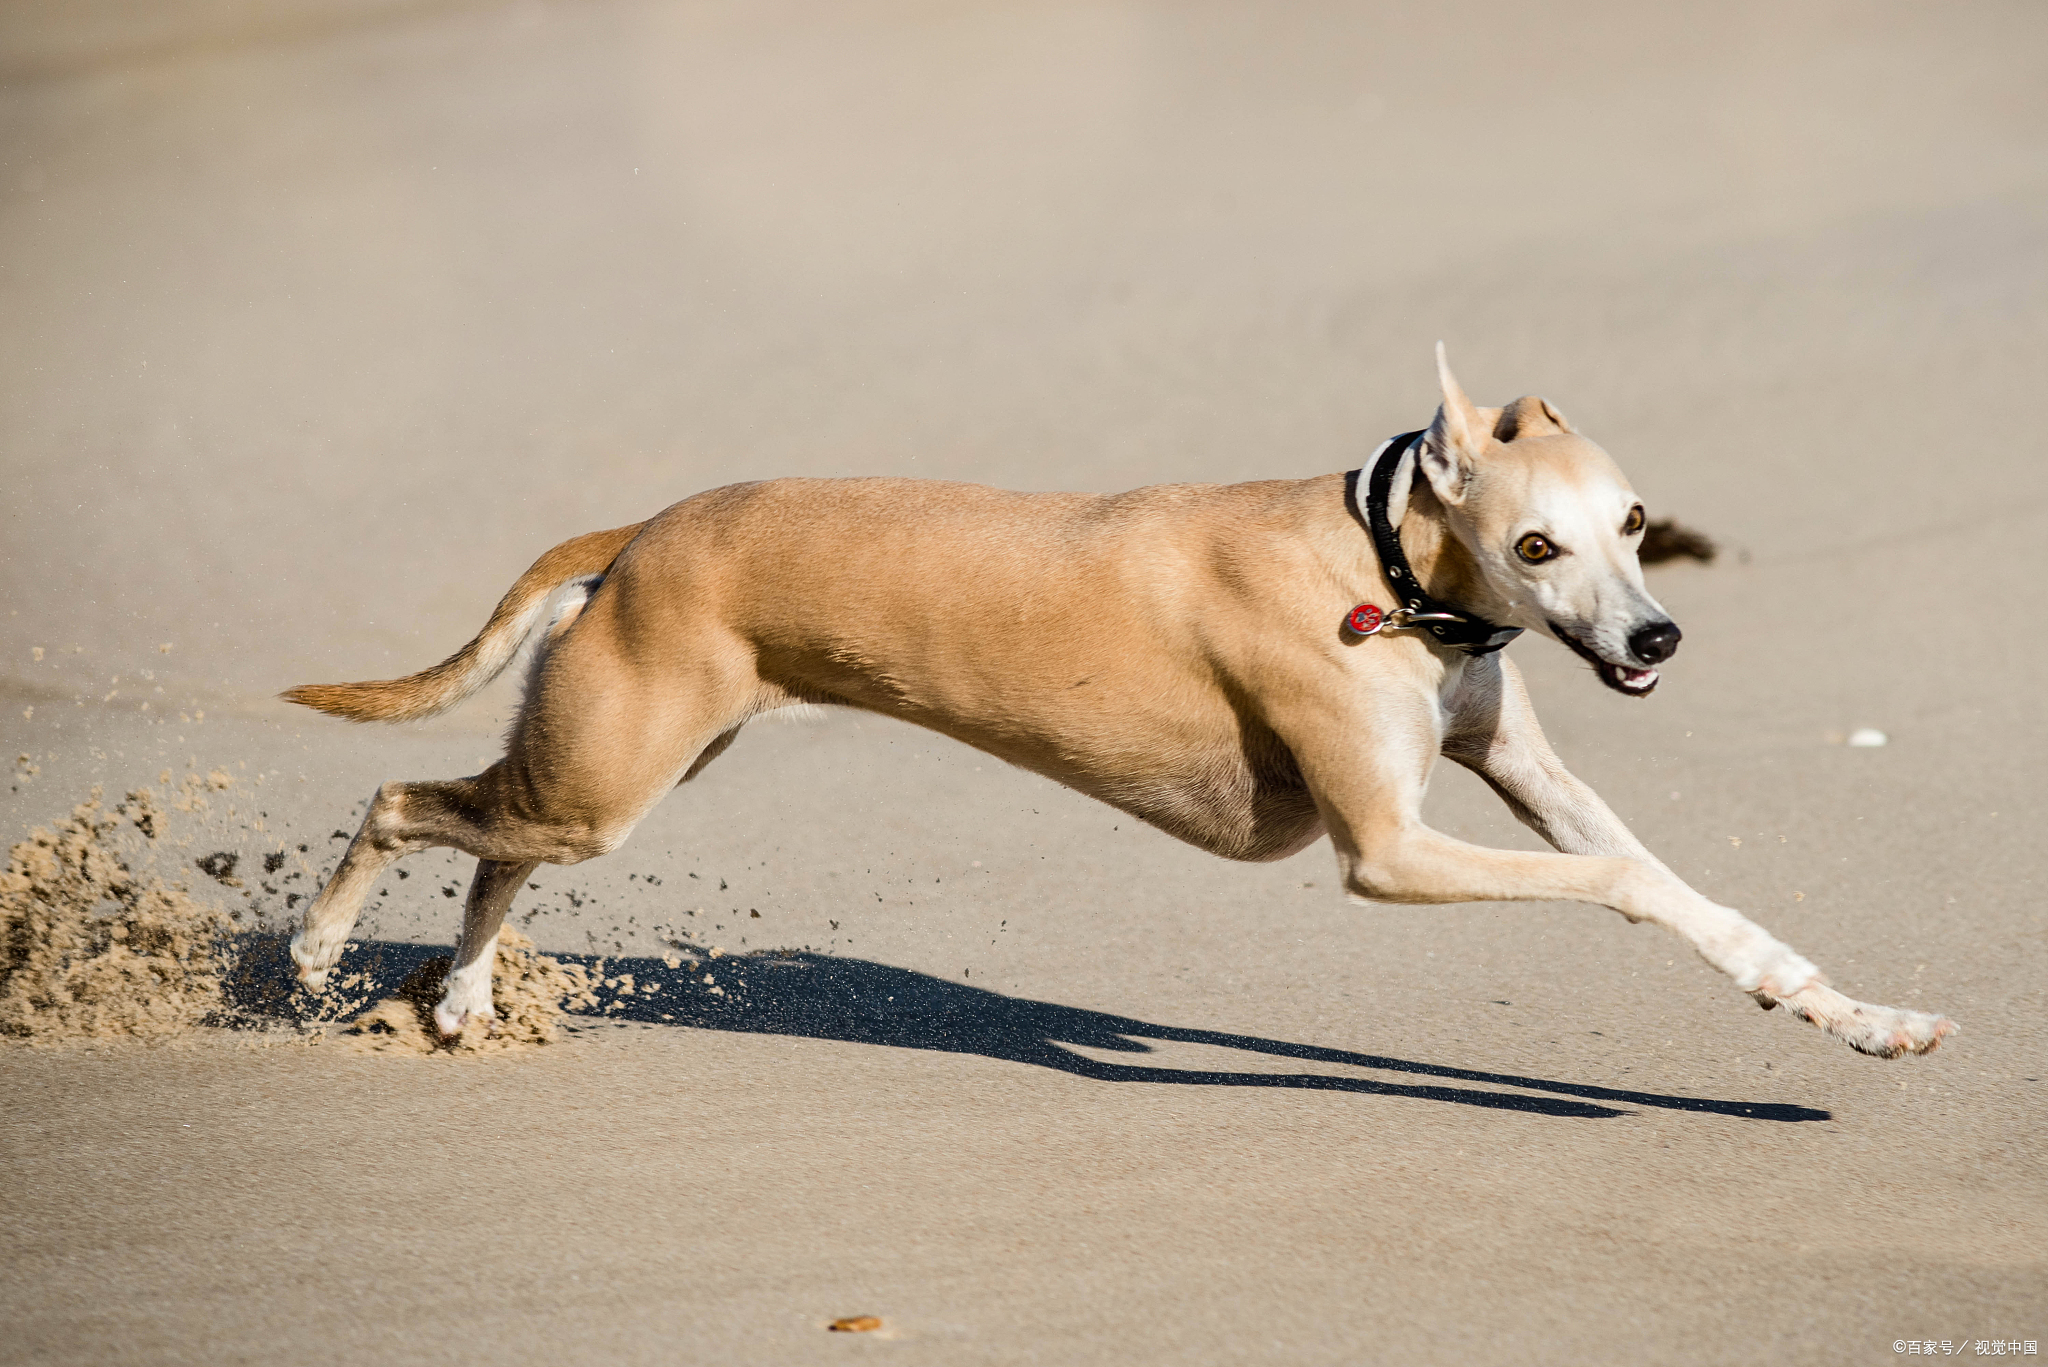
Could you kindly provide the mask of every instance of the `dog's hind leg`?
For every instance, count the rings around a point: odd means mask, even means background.
[[[442,1001],[434,1009],[435,1026],[444,1037],[458,1034],[469,1018],[496,1019],[492,999],[492,975],[500,927],[521,883],[538,867],[539,860],[515,862],[480,860],[467,898],[463,931],[446,982]]]
[[[392,782],[381,785],[334,875],[307,909],[289,950],[303,984],[317,991],[342,952],[375,880],[401,857],[437,846],[451,846],[483,858],[519,859],[536,842],[533,831],[519,829],[525,824],[492,819],[492,810],[503,805],[493,800],[502,788],[502,762],[477,777],[444,781]]]
[[[371,887],[382,873],[403,856],[434,847],[453,847],[492,865],[531,868],[539,862],[573,864],[614,849],[687,765],[687,759],[669,759],[666,771],[649,770],[634,787],[577,781],[594,769],[631,770],[647,753],[621,757],[601,752],[585,756],[579,765],[555,764],[542,779],[531,773],[530,757],[515,742],[515,752],[474,778],[386,783],[380,789],[333,877],[307,910],[289,949],[303,984],[317,991],[339,958]],[[471,898],[463,949],[483,959],[483,1005],[488,1006],[489,955],[481,953],[486,941],[492,941],[519,878],[509,878],[495,914],[479,909],[477,898],[496,889],[496,875],[480,871]],[[486,915],[492,918],[489,929],[476,933]],[[691,757],[706,744],[701,740],[687,752]]]
[[[328,972],[340,956],[375,880],[401,856],[429,847],[431,840],[404,830],[404,798],[411,784],[385,783],[375,794],[363,821],[332,877],[303,914],[300,926],[289,945],[300,981],[312,991],[322,989]]]
[[[464,1016],[488,1014],[495,936],[517,886],[537,863],[573,864],[611,851],[679,779],[703,766],[757,707],[763,690],[743,646],[701,631],[683,648],[628,653],[617,648],[621,633],[601,619],[609,584],[572,628],[560,634],[538,668],[504,758],[474,778],[387,784],[381,788],[334,877],[310,907],[290,949],[303,981],[316,989],[341,954],[365,898],[380,873],[405,854],[437,846],[454,847],[482,860],[470,897],[464,935],[436,1022],[447,1033],[458,1030]]]
[[[433,847],[453,847],[481,860],[468,905],[461,956],[450,980],[452,1012],[489,1008],[489,971],[497,928],[521,879],[539,863],[573,864],[614,849],[687,765],[687,759],[669,760],[668,769],[636,787],[597,792],[575,781],[575,766],[559,765],[541,782],[529,771],[528,756],[516,752],[474,778],[386,783],[380,789],[333,877],[309,906],[289,949],[303,984],[317,991],[341,953],[376,879],[401,857]],[[600,769],[611,756],[599,753],[587,757],[588,766]],[[613,769],[627,771],[638,756],[615,758]],[[463,986],[480,975],[483,987]],[[473,963],[482,966],[462,977]]]

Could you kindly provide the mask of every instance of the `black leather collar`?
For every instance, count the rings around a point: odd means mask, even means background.
[[[1372,538],[1386,579],[1403,606],[1387,616],[1387,627],[1425,630],[1443,644],[1476,656],[1496,652],[1522,634],[1523,628],[1499,626],[1435,598],[1423,588],[1403,550],[1387,508],[1393,480],[1402,456],[1414,447],[1419,458],[1412,479],[1420,480],[1419,445],[1422,431],[1399,434],[1383,445],[1371,463],[1363,513],[1357,495],[1362,469],[1347,473],[1345,487],[1347,509]],[[1410,619],[1437,618],[1427,622]]]

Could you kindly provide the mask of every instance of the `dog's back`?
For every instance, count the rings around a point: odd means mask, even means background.
[[[1344,516],[1335,476],[1323,480],[1156,487],[1112,495],[1013,492],[966,484],[901,479],[785,480],[717,489],[666,509],[619,558],[576,632],[624,631],[652,658],[676,658],[720,641],[747,651],[762,688],[761,709],[797,702],[849,704],[925,725],[1107,801],[1206,848],[1240,858],[1273,858],[1301,847],[1321,829],[1292,759],[1229,684],[1280,618],[1300,613],[1303,631],[1334,627],[1349,599],[1336,584],[1320,611],[1274,601],[1275,584],[1300,580],[1282,570],[1312,552],[1319,528],[1302,511],[1318,502]]]

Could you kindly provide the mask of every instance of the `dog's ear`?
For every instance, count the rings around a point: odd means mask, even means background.
[[[1516,400],[1502,411],[1493,433],[1495,438],[1504,443],[1523,437],[1573,433],[1574,429],[1556,408],[1540,397],[1526,396]]]
[[[1468,399],[1449,367],[1444,344],[1438,341],[1436,356],[1443,401],[1424,439],[1418,465],[1440,499],[1451,506],[1462,502],[1464,490],[1475,464],[1487,441],[1487,428],[1482,415]]]

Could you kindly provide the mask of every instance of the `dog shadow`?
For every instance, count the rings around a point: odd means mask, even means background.
[[[1103,1082],[1305,1089],[1408,1098],[1566,1118],[1607,1118],[1626,1114],[1625,1105],[1790,1123],[1830,1120],[1831,1112],[1806,1106],[1670,1095],[1469,1069],[1218,1031],[1173,1027],[1081,1008],[1024,999],[885,964],[808,952],[772,951],[669,967],[663,958],[556,955],[601,975],[597,1006],[580,1009],[571,1026],[595,1019],[952,1052],[1047,1068]],[[253,1025],[344,1020],[382,998],[416,994],[423,968],[450,953],[447,947],[383,941],[354,943],[336,973],[352,985],[342,998],[315,998],[297,989],[284,935],[249,934],[236,937],[233,964],[224,985],[229,1009],[219,1023]],[[1385,1075],[1207,1070],[1104,1061],[1076,1049],[1140,1056],[1155,1051],[1148,1041],[1196,1045]]]

